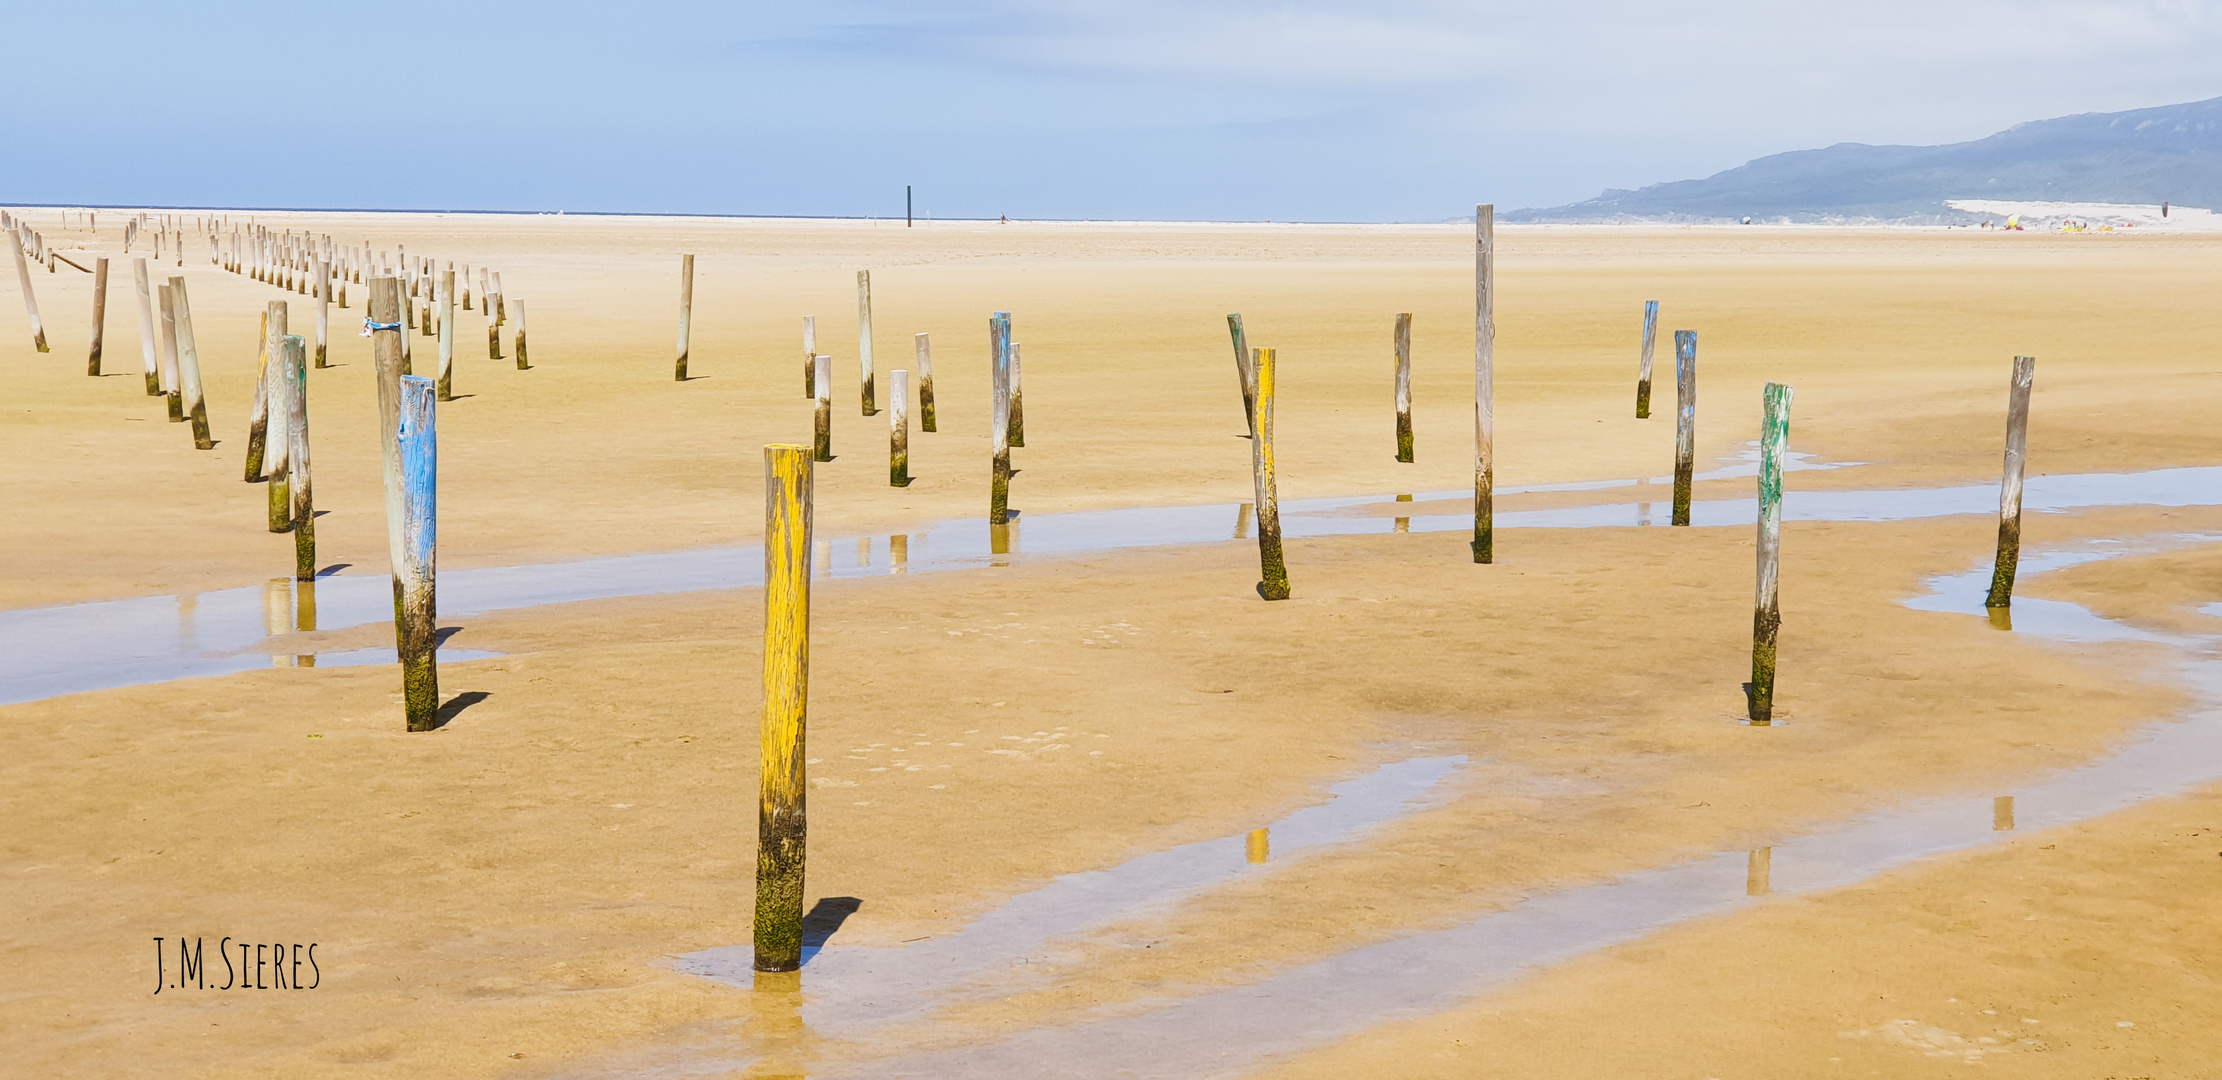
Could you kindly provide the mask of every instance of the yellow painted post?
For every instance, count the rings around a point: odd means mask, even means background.
[[[777,444],[765,446],[765,634],[757,881],[754,929],[754,970],[791,971],[800,967],[806,848],[806,780],[805,747],[807,705],[809,593],[812,557],[812,450],[799,445]]]

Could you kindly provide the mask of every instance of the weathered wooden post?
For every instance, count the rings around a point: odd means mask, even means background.
[[[1472,544],[1474,562],[1485,565],[1493,561],[1493,204],[1480,204],[1476,211],[1476,259],[1475,404],[1476,426],[1475,485],[1475,532]]]
[[[2023,479],[2026,448],[2026,428],[2033,381],[2035,357],[2018,355],[2014,360],[2010,389],[2003,476],[2000,497],[2000,516],[1994,573],[1986,604],[1988,608],[2003,609],[2011,606],[2012,590],[2018,567]]]
[[[501,359],[499,333],[501,318],[497,302],[499,294],[497,284],[482,294],[482,302],[485,308],[484,313],[487,323],[489,359]],[[499,277],[482,269],[482,273],[493,279]]]
[[[1268,601],[1287,599],[1291,593],[1283,555],[1281,532],[1278,519],[1273,444],[1275,376],[1275,349],[1259,349],[1254,351],[1251,369],[1255,376],[1255,415],[1257,430],[1253,440],[1253,473],[1262,580],[1257,587],[1259,594]]]
[[[96,257],[93,288],[93,313],[87,371],[88,376],[100,377],[103,346],[108,269],[108,257]]]
[[[27,315],[32,329],[36,351],[42,353],[49,352],[33,290],[32,282],[25,255],[28,227],[24,226],[21,231],[10,237],[8,242],[12,251]]]
[[[937,431],[933,384],[930,341],[927,333],[922,332],[915,335],[915,353],[919,378],[918,395],[922,432],[932,433]]]
[[[891,459],[890,484],[896,487],[907,487],[910,483],[908,452],[909,425],[908,420],[908,370],[895,369],[890,372],[891,409],[890,414]]]
[[[989,519],[991,526],[1009,523],[1008,503],[1010,472],[1010,449],[1008,440],[1009,366],[1010,321],[1008,312],[995,312],[990,319],[991,372],[991,434],[992,440],[991,493]]]
[[[516,366],[518,370],[528,370],[530,366],[527,358],[526,313],[522,298],[512,302],[516,316],[514,350]]]
[[[267,347],[268,331],[268,314],[264,314],[258,332],[258,348],[253,405],[251,409],[244,477],[249,484],[262,477],[266,447],[269,407],[267,393],[269,356]]]
[[[469,310],[472,305],[470,295],[470,266],[467,262],[462,264],[461,277],[459,285],[460,291],[460,307],[464,310]]]
[[[1231,313],[1226,317],[1234,351],[1239,390],[1244,406],[1246,423],[1250,436],[1254,437],[1256,433],[1255,404],[1255,379],[1251,351],[1247,346],[1241,313]]]
[[[683,253],[680,276],[680,302],[675,381],[687,381],[690,344],[692,291],[695,255]]]
[[[401,492],[400,546],[393,554],[397,639],[408,731],[430,731],[436,726],[439,697],[436,661],[436,500],[437,452],[435,422],[436,390],[431,379],[405,375],[399,379],[399,424],[396,434]]]
[[[1411,418],[1410,377],[1410,341],[1411,313],[1400,313],[1396,318],[1393,342],[1395,356],[1394,395],[1396,447],[1396,460],[1401,463],[1414,462],[1413,432]]]
[[[1021,346],[1014,342],[1009,345],[1010,360],[1008,373],[1009,395],[1008,442],[1010,446],[1021,448],[1025,447],[1023,422],[1021,362]]]
[[[169,285],[178,350],[177,361],[184,413],[190,422],[196,448],[202,450],[213,449],[214,445],[207,414],[186,282],[184,276],[172,276]]]
[[[499,327],[508,324],[505,294],[498,270],[490,273],[491,289],[491,307],[495,325]]]
[[[289,531],[292,524],[288,461],[291,443],[289,407],[286,403],[285,373],[286,367],[287,301],[268,301],[265,337],[267,357],[263,393],[266,399],[269,433],[266,443],[268,510],[268,530],[273,533]]]
[[[1694,421],[1696,402],[1695,366],[1697,337],[1694,331],[1679,330],[1675,332],[1677,390],[1677,415],[1676,458],[1671,525],[1687,527],[1690,523],[1691,490],[1694,472]]]
[[[790,971],[800,968],[806,857],[806,744],[809,652],[809,599],[812,557],[813,469],[810,453],[800,446],[777,444],[765,446],[765,612],[763,707],[760,732],[760,797],[754,929],[754,968],[759,971]]]
[[[861,400],[862,416],[877,415],[869,271],[859,270],[857,276],[859,323],[859,359],[861,374]]]
[[[290,485],[290,513],[295,541],[296,581],[314,581],[316,553],[307,420],[307,358],[305,344],[299,336],[287,336],[284,362],[286,429],[288,436],[288,469]]]
[[[1636,404],[1636,418],[1647,419],[1650,415],[1650,401],[1659,301],[1649,299],[1645,304],[1641,339]]]
[[[147,396],[159,396],[163,394],[154,316],[152,293],[146,258],[134,259],[134,282],[140,317],[140,333]]]
[[[438,360],[437,396],[440,401],[452,400],[452,380],[454,349],[454,276],[452,271],[442,271],[435,282],[435,301],[438,325],[437,354]]]
[[[175,326],[173,294],[169,285],[165,283],[157,286],[160,326],[161,380],[170,422],[181,422],[185,420],[179,381],[177,339]]]
[[[1771,724],[1780,616],[1777,591],[1782,487],[1782,461],[1785,454],[1793,387],[1769,382],[1764,388],[1758,492],[1757,581],[1753,638],[1752,680],[1749,695],[1749,713],[1752,724],[1762,726]]]
[[[814,397],[817,393],[816,389],[815,316],[805,316],[803,320],[803,328],[804,358],[803,362],[804,388],[806,398]]]
[[[329,261],[319,259],[315,264],[316,275],[315,298],[317,303],[316,318],[315,353],[314,358],[315,368],[328,368],[329,313],[331,294],[331,270]]]
[[[831,442],[831,356],[820,355],[814,359],[815,427],[814,456],[817,461],[833,461]]]

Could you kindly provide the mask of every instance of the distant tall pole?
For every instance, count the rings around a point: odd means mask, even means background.
[[[1474,482],[1475,486],[1473,556],[1475,564],[1487,564],[1493,562],[1493,204],[1480,204],[1476,211],[1476,243],[1475,402],[1476,433]]]

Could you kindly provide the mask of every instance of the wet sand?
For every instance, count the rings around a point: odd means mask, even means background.
[[[1266,824],[1385,761],[1466,754],[1443,797],[1357,843],[1309,853],[1146,920],[1105,925],[912,1042],[964,1046],[1165,994],[1190,994],[1510,905],[1525,895],[1774,840],[1919,796],[1985,790],[2086,761],[2192,700],[2157,645],[2057,647],[1901,602],[1988,559],[1990,519],[1787,527],[1780,728],[1739,725],[1749,648],[1749,528],[1518,530],[1500,536],[1498,567],[1472,567],[1457,533],[1294,541],[1291,603],[1258,603],[1254,546],[1236,542],[820,584],[814,616],[812,896],[862,899],[836,941],[887,947],[944,934],[1047,879]],[[405,735],[391,668],[278,669],[5,706],[0,896],[25,918],[4,936],[6,1028],[26,1070],[129,1076],[160,1060],[190,1075],[595,1075],[692,1057],[838,1076],[847,1033],[799,1026],[790,997],[737,991],[672,970],[677,955],[748,940],[759,594],[742,589],[472,616],[447,646],[506,654],[442,670],[459,707],[439,733]],[[1240,500],[1249,486],[1222,315],[1242,309],[1254,343],[1284,350],[1283,497],[1457,489],[1466,479],[1464,235],[1457,229],[1166,228],[829,225],[461,219],[452,246],[488,252],[532,310],[534,372],[476,358],[442,417],[444,566],[748,542],[760,498],[757,446],[807,430],[793,323],[814,310],[837,367],[836,461],[820,474],[824,529],[893,529],[978,509],[985,445],[978,321],[1010,308],[1027,348],[1029,439],[1015,502],[1029,511]],[[2191,298],[2215,284],[2199,239],[1623,230],[1507,230],[1499,428],[1506,485],[1658,474],[1670,463],[1671,421],[1629,419],[1636,313],[1655,294],[1703,333],[1700,468],[1730,462],[1755,430],[1758,382],[1798,382],[1791,448],[1860,468],[1793,474],[1793,488],[1981,482],[1994,476],[2006,355],[2040,354],[2033,471],[2127,470],[2213,461],[2199,424],[2219,384]],[[1833,1055],[1886,1072],[1924,1067],[1927,1024],[1972,1040],[1990,1032],[1954,1005],[1889,1007],[1927,992],[2076,1029],[2076,1056],[1985,1052],[1985,1061],[2063,1077],[2158,1058],[2157,1075],[2203,1067],[2186,981],[2144,976],[2199,918],[2208,866],[2161,871],[2154,838],[2201,828],[2212,791],[1677,930],[1565,966],[1443,1016],[1387,1026],[1283,1066],[1293,1073],[1646,1075],[1664,1061],[1723,1077],[1808,1072]],[[261,490],[238,481],[237,437],[202,455],[139,394],[132,310],[110,298],[111,379],[84,379],[81,357],[0,345],[17,410],[0,432],[18,463],[70,446],[97,471],[16,467],[28,513],[4,522],[9,607],[256,583],[289,563],[290,541],[261,531]],[[339,350],[312,392],[325,562],[384,565],[365,357]],[[907,365],[909,329],[933,330],[944,432],[912,437],[919,485],[895,492],[854,408],[853,268],[873,264],[881,370]],[[2027,588],[2141,623],[2212,634],[2213,560],[2194,550],[2037,575]],[[152,989],[155,935],[218,937],[317,943],[323,984],[307,992]],[[2116,509],[2032,517],[2028,544],[2222,530],[2222,511]],[[1419,312],[1421,465],[1390,462],[1385,345],[1390,315]],[[205,356],[275,291],[202,269],[193,288]],[[671,251],[705,251],[696,291],[695,383],[669,382]],[[2081,913],[2043,941],[1990,945],[2010,904]],[[252,344],[209,382],[220,431],[239,422]],[[376,626],[300,638],[303,653],[380,644]],[[2092,1033],[2137,1031],[2144,1059],[2107,1058]],[[1633,995],[1676,1003],[1603,1026]],[[58,351],[68,322],[41,292]]]

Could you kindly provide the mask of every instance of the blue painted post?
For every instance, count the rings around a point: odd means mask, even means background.
[[[1695,331],[1677,330],[1675,334],[1678,409],[1677,413],[1676,458],[1671,525],[1687,527],[1690,523],[1690,507],[1694,465],[1694,422],[1696,403],[1695,371],[1697,338]]]
[[[402,668],[407,725],[410,732],[434,729],[439,697],[436,668],[436,484],[437,462],[435,421],[436,385],[431,379],[406,375],[400,379],[400,412],[397,439],[400,462],[402,501],[400,548],[394,556],[397,646]]]
[[[1650,415],[1650,400],[1659,302],[1655,300],[1645,301],[1636,404],[1636,418],[1648,419]]]
[[[991,371],[991,432],[992,436],[991,499],[989,521],[991,525],[1008,525],[1008,494],[1011,471],[1008,432],[1010,385],[1009,381],[1011,325],[1009,312],[994,312],[990,319]]]

